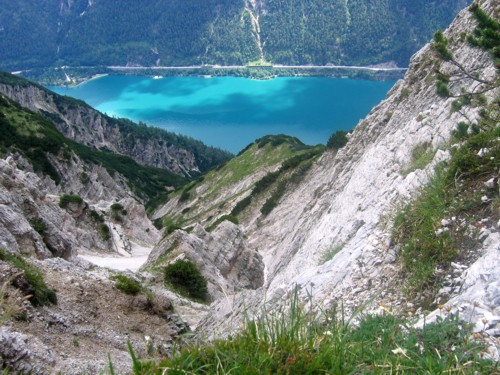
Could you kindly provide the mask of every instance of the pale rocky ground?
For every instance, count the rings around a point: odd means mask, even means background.
[[[108,369],[108,355],[110,356],[116,373],[128,373],[131,368],[131,361],[126,342],[131,343],[138,356],[147,355],[148,346],[146,336],[151,337],[154,353],[165,355],[169,353],[179,333],[186,329],[183,324],[173,313],[170,300],[158,295],[153,303],[149,303],[144,294],[134,296],[128,295],[117,289],[109,279],[110,271],[94,266],[87,262],[70,263],[62,259],[55,258],[34,262],[43,271],[47,285],[57,291],[58,304],[35,309],[25,301],[26,320],[10,320],[0,328],[0,345],[2,349],[2,355],[16,370],[36,373],[89,374],[102,373]],[[3,277],[13,272],[6,263],[0,262]]]
[[[423,311],[415,307],[420,301],[409,301],[402,291],[403,282],[397,247],[391,241],[391,220],[398,208],[411,199],[428,183],[437,164],[449,158],[449,141],[457,123],[467,118],[472,121],[478,118],[478,108],[467,108],[464,114],[449,111],[453,98],[445,99],[435,94],[434,65],[436,61],[429,44],[414,56],[405,79],[398,82],[388,95],[355,129],[347,146],[337,153],[327,152],[311,169],[301,185],[289,193],[266,218],[259,218],[258,209],[240,224],[249,246],[260,252],[265,266],[265,280],[262,288],[231,294],[215,302],[198,328],[201,333],[210,336],[224,336],[239,328],[245,314],[256,315],[285,304],[295,288],[299,287],[299,298],[305,303],[311,301],[315,309],[328,309],[341,302],[348,315],[362,305],[364,311],[382,311],[380,306],[418,318],[424,316]],[[500,272],[498,235],[499,223],[489,223],[486,236],[482,236],[483,245],[462,264],[455,266],[460,271],[448,276],[457,280],[458,285],[437,298],[448,307],[473,313],[468,318],[484,330],[491,346],[489,355],[498,359],[498,332],[500,320]],[[468,70],[478,72],[481,78],[489,80],[495,77],[496,71],[488,54],[459,41],[459,31],[472,32],[475,25],[468,10],[463,10],[445,34],[451,41],[449,46],[459,62]],[[411,156],[413,148],[426,143],[436,150],[434,159],[425,167],[407,174],[403,171],[411,165]],[[498,17],[498,6],[495,1],[481,1],[483,8]],[[454,82],[452,90],[475,85],[471,80],[461,79]],[[322,256],[334,248],[340,248],[334,258],[320,265]],[[487,94],[490,102],[500,94],[497,89]],[[451,67],[443,66],[444,71],[451,71]],[[486,327],[481,321],[488,318]],[[475,304],[481,308],[470,309]],[[419,298],[426,299],[425,293]]]

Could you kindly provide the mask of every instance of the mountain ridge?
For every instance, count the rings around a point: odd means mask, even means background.
[[[277,0],[245,1],[194,1],[188,3],[176,0],[166,2],[152,1],[145,6],[130,0],[119,4],[112,2],[79,0],[72,2],[57,0],[34,3],[24,0],[16,5],[10,4],[0,12],[1,36],[0,51],[4,57],[1,69],[22,70],[36,67],[71,66],[98,66],[121,65],[135,66],[216,64],[225,65],[241,65],[263,60],[278,64],[293,65],[316,64],[367,65],[394,61],[400,66],[406,66],[411,54],[426,41],[434,30],[450,22],[454,14],[466,4],[465,0],[448,0],[437,2],[433,0],[376,1],[354,0],[350,2],[318,0],[306,2],[299,0],[285,2]],[[134,30],[129,25],[145,25]],[[118,6],[124,11],[116,12]]]

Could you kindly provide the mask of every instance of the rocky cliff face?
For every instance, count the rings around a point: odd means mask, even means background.
[[[66,99],[39,86],[33,84],[29,84],[25,81],[21,84],[7,84],[0,81],[0,92],[24,107],[43,115],[53,122],[63,135],[81,144],[100,149],[106,149],[121,154],[129,156],[141,164],[166,169],[174,173],[187,176],[199,174],[217,163],[227,159],[228,154],[218,150],[213,150],[200,143],[196,145],[201,149],[196,153],[190,148],[173,143],[171,135],[160,131],[155,136],[139,134],[137,126],[129,122],[109,118],[80,101],[72,99]]]
[[[206,333],[227,334],[229,327],[238,323],[243,315],[242,306],[253,306],[257,315],[263,306],[274,307],[282,303],[295,287],[299,286],[301,299],[326,309],[343,300],[347,315],[363,304],[367,310],[377,309],[379,303],[410,313],[422,313],[403,295],[401,266],[398,260],[399,249],[391,239],[391,220],[397,209],[414,197],[430,180],[438,163],[450,159],[449,144],[452,132],[460,121],[477,122],[482,106],[468,106],[453,112],[450,107],[455,98],[444,98],[436,94],[435,73],[437,68],[451,76],[451,90],[458,93],[461,89],[481,91],[481,83],[456,71],[456,65],[442,63],[432,48],[428,45],[413,57],[410,68],[404,80],[398,82],[385,100],[379,105],[356,127],[346,147],[336,153],[328,152],[312,167],[304,181],[293,191],[288,192],[279,205],[265,219],[244,221],[241,226],[250,246],[258,250],[264,261],[266,278],[263,287],[255,291],[246,291],[216,302],[201,326]],[[461,37],[461,33],[472,33],[476,23],[468,10],[463,10],[445,34],[449,41],[449,48],[461,66],[486,81],[496,80],[498,73],[488,52],[472,47]],[[498,295],[498,276],[490,273],[488,285],[461,284],[460,294],[466,294],[472,287],[479,308],[475,308],[472,319],[479,321],[483,318],[496,322],[489,328],[498,333]],[[486,258],[498,265],[498,247],[489,246],[499,228],[497,223],[491,225],[482,247],[477,251],[475,259],[484,263]],[[413,151],[423,146],[432,151],[433,158],[426,165],[415,167],[412,161]],[[495,1],[480,1],[481,5],[487,13],[498,19],[498,6]],[[498,99],[499,91],[498,87],[483,94],[488,104]],[[474,302],[465,297],[456,308],[463,310]],[[331,258],[323,263],[322,258],[329,253]]]
[[[158,240],[158,232],[146,215],[144,208],[134,197],[127,186],[119,176],[113,178],[103,167],[86,164],[75,156],[67,164],[54,159],[53,163],[57,166],[63,181],[57,186],[49,177],[41,177],[34,173],[29,163],[19,155],[15,154],[0,160],[0,195],[1,199],[0,230],[0,247],[13,252],[19,252],[42,258],[54,256],[70,259],[83,252],[96,252],[114,253],[123,248],[132,248],[131,242],[143,245],[151,246]],[[70,203],[64,208],[60,207],[60,197],[69,191],[83,198],[83,203]],[[112,212],[111,205],[119,201],[126,213],[119,222],[111,218]],[[120,231],[121,244],[112,237],[108,238],[102,229],[103,224],[107,226],[111,234]],[[86,171],[84,181],[81,176],[82,171]],[[97,220],[95,214],[102,218]]]
[[[207,232],[199,225],[195,225],[190,234],[180,230],[175,232],[158,243],[152,251],[144,268],[146,270],[152,270],[163,267],[180,259],[188,259],[196,265],[208,282],[208,291],[211,299],[219,299],[243,289],[257,289],[263,285],[264,277],[264,265],[260,254],[248,246],[240,229],[231,222],[224,221],[211,233]]]

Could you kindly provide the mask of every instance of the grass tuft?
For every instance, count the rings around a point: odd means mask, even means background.
[[[141,284],[135,280],[126,276],[122,274],[118,274],[110,277],[111,280],[115,281],[116,288],[122,291],[127,294],[131,295],[135,295],[144,290]]]
[[[30,292],[31,294],[29,298],[30,303],[34,306],[42,306],[52,304],[57,304],[57,297],[55,291],[47,286],[44,280],[42,272],[40,270],[26,262],[20,255],[12,254],[0,248],[0,260],[10,263],[15,267],[23,271],[24,277],[30,286]]]

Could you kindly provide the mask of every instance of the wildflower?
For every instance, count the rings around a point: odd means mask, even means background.
[[[288,357],[286,361],[287,363],[292,364],[296,363],[296,357],[294,356],[290,357]]]
[[[396,349],[395,349],[391,351],[395,354],[399,354],[405,356],[407,358],[409,358],[406,353],[407,351],[407,350],[402,348],[398,346]]]
[[[387,313],[391,313],[390,312],[389,308],[388,308],[384,305],[382,303],[378,304],[380,305],[380,309],[381,307],[383,311]]]

